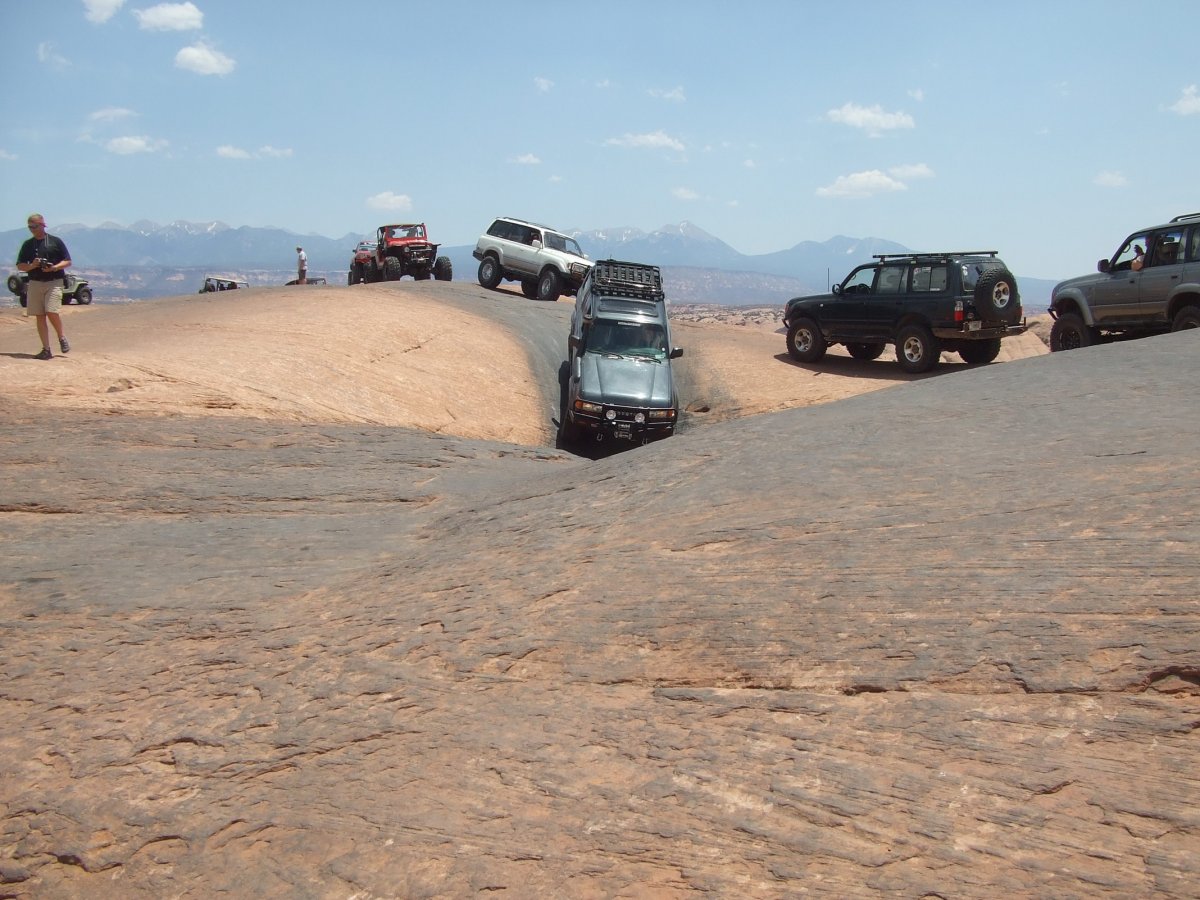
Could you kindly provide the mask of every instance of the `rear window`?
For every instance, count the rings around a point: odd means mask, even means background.
[[[915,265],[912,269],[912,281],[911,288],[912,292],[945,292],[948,280],[948,267],[944,265],[927,266],[923,265]]]

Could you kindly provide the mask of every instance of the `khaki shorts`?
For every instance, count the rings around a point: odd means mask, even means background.
[[[30,315],[41,315],[61,312],[64,284],[62,278],[52,281],[39,281],[29,280],[27,288],[27,310]]]

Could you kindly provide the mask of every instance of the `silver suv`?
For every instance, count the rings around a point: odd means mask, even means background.
[[[503,280],[520,281],[524,296],[554,303],[562,294],[575,295],[592,264],[574,239],[546,226],[517,219],[503,217],[496,219],[478,241],[472,255],[479,261],[478,280],[483,287],[493,290]]]
[[[1128,237],[1112,257],[1099,260],[1096,273],[1060,282],[1052,292],[1049,312],[1055,320],[1051,329],[1050,350],[1056,351],[1086,347],[1112,336],[1138,336],[1200,327],[1200,213],[1177,216],[1168,223],[1138,230]]]

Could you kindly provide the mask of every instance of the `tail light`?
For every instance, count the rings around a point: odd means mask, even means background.
[[[964,304],[962,300],[955,301],[954,314],[954,321],[960,323],[965,320],[965,311]]]

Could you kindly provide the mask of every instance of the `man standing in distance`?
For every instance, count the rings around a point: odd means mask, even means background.
[[[296,251],[298,255],[298,284],[307,284],[307,256],[305,252],[301,247],[297,247]]]
[[[22,244],[17,260],[17,270],[28,273],[27,304],[28,312],[36,317],[36,325],[43,349],[35,358],[45,360],[51,359],[53,355],[50,349],[48,319],[56,332],[62,354],[68,353],[70,348],[64,332],[60,313],[64,288],[64,270],[72,264],[69,253],[62,239],[46,233],[44,217],[36,212],[28,217],[27,224],[33,235]]]

